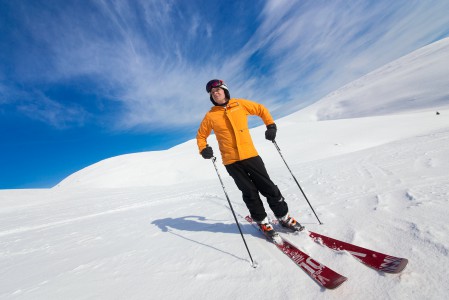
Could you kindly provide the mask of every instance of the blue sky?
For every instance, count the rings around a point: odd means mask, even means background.
[[[18,1],[0,0],[0,189],[52,187],[71,173],[106,158],[128,153],[166,149],[195,137],[198,124],[210,106],[209,98],[205,91],[205,83],[214,77],[226,80],[233,97],[247,98],[265,104],[276,118],[287,115],[319,99],[345,84],[405,54],[449,35],[449,1],[378,0],[374,1],[303,1],[281,0],[266,1],[170,0],[84,0],[22,0]],[[197,155],[197,150],[192,148],[192,155]]]

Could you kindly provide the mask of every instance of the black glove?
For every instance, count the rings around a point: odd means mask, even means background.
[[[208,145],[207,144],[206,148],[204,148],[201,152],[202,157],[205,159],[209,159],[213,157],[213,149]]]
[[[267,129],[265,133],[265,137],[267,140],[274,141],[276,136],[277,128],[275,123],[269,125],[267,125]]]

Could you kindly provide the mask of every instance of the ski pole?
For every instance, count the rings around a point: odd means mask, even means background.
[[[212,157],[212,161],[219,179],[226,197],[233,215],[237,226],[241,235],[242,238],[245,246],[250,258],[252,267],[256,269],[257,265],[254,261],[251,254],[243,234],[239,223],[238,221],[232,205],[228,195],[221,177],[215,162],[216,161],[216,157]]]
[[[307,197],[304,192],[299,183],[293,174],[291,170],[285,160],[282,154],[280,149],[275,140],[272,141],[279,153],[287,168],[290,172],[292,176],[299,188],[307,202],[313,212],[315,216],[319,222],[320,225],[322,225],[322,223],[315,212]]]

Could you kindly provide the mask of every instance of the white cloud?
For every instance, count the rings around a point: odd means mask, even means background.
[[[445,1],[428,2],[404,1],[350,2],[344,4],[340,1],[314,2],[295,2],[289,1],[286,7],[282,7],[283,1],[268,1],[262,13],[262,22],[256,35],[251,42],[255,51],[263,46],[274,66],[268,79],[270,88],[279,91],[289,91],[294,102],[316,100],[344,84],[357,78],[382,65],[436,40],[449,33],[449,18],[446,12],[449,11],[449,2]],[[286,114],[289,109],[282,109]],[[298,109],[296,104],[293,108]]]
[[[83,108],[77,105],[65,105],[57,101],[53,100],[38,92],[36,93],[26,94],[22,95],[23,99],[17,103],[17,110],[32,119],[38,120],[51,125],[56,128],[63,129],[82,125],[86,120],[90,116]]]
[[[226,22],[214,23],[218,16],[210,16],[211,12],[202,8],[203,2],[192,2],[186,11],[179,1],[105,1],[94,1],[94,6],[86,8],[74,2],[63,10],[50,13],[42,10],[27,12],[26,25],[33,38],[45,51],[29,58],[17,71],[22,81],[52,84],[68,84],[73,80],[82,79],[90,82],[88,92],[121,105],[121,112],[110,126],[116,128],[140,128],[196,126],[210,104],[203,85],[213,77],[225,79],[231,88],[231,95],[262,101],[278,116],[295,111],[300,106],[319,99],[337,88],[397,58],[448,34],[449,22],[449,1],[378,1],[374,2],[310,1],[288,1],[282,0],[266,1],[260,12],[257,28],[234,28],[232,18],[223,18]],[[33,105],[21,107],[23,112],[35,109],[42,112],[67,110],[70,119],[73,109],[42,96],[40,110]],[[232,36],[223,36],[222,32],[239,34],[245,30],[255,32],[239,47],[232,48],[235,42]],[[50,113],[46,119],[42,114],[41,119],[52,124],[63,124],[67,121],[58,113]],[[259,62],[251,62],[258,56]]]

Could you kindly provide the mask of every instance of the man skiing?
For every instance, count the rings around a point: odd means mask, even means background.
[[[229,174],[234,180],[237,186],[242,193],[243,200],[248,208],[252,218],[266,235],[272,238],[276,236],[273,226],[270,224],[259,193],[266,197],[269,206],[282,226],[297,231],[303,228],[293,217],[289,216],[288,207],[279,189],[270,179],[263,162],[254,146],[248,127],[247,116],[252,115],[260,116],[267,128],[265,134],[266,140],[275,141],[277,127],[268,109],[261,104],[244,99],[230,98],[229,89],[222,80],[214,79],[207,82],[206,89],[210,96],[210,100],[214,105],[206,114],[199,127],[196,138],[199,151],[203,158],[208,159],[213,158],[213,150],[207,143],[207,139],[213,129],[216,136],[224,165]]]

